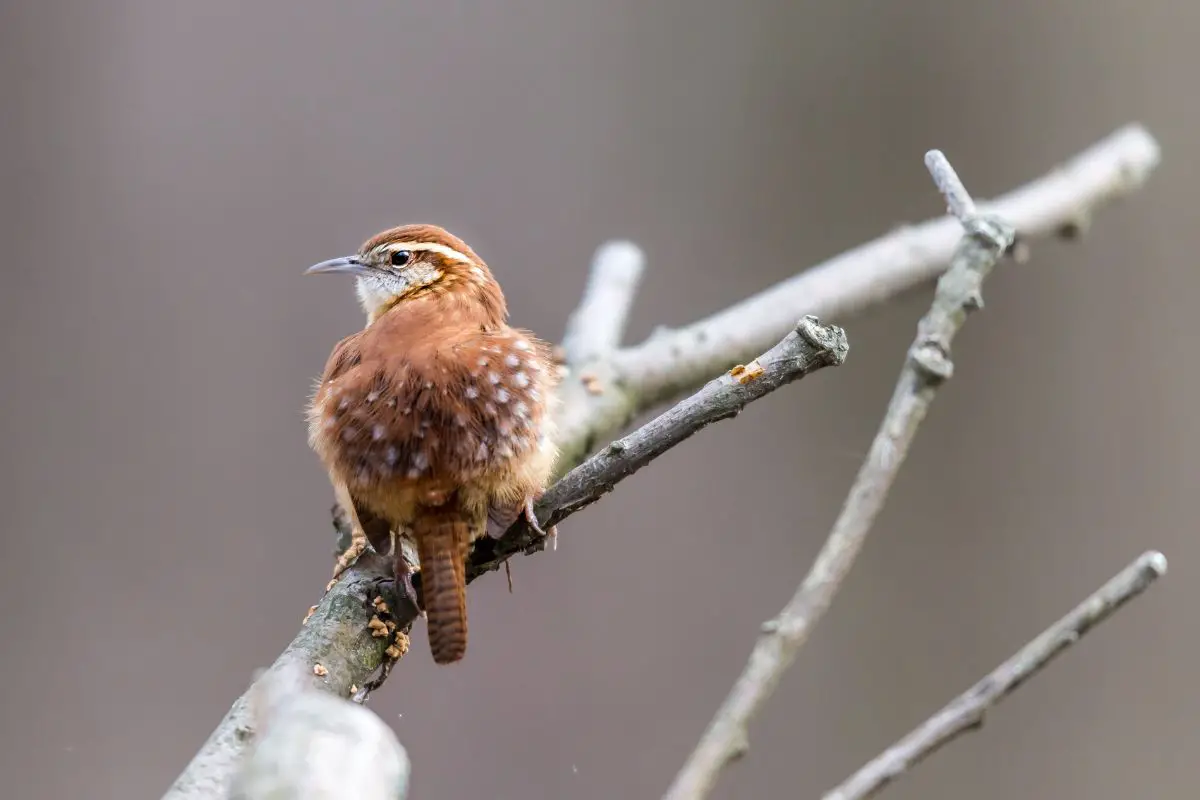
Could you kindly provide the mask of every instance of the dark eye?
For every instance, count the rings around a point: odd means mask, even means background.
[[[396,250],[391,253],[390,258],[390,263],[394,266],[401,267],[409,263],[411,256],[411,252],[406,250]]]

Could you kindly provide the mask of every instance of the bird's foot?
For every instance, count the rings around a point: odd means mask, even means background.
[[[352,532],[350,545],[338,558],[334,568],[332,577],[326,587],[326,593],[332,588],[343,573],[352,566],[367,548],[368,542],[366,535],[362,530],[356,528]]]

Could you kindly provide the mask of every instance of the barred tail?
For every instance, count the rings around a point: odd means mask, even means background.
[[[465,565],[470,539],[470,529],[467,517],[457,510],[431,510],[423,514],[414,522],[413,533],[419,558],[422,589],[430,647],[434,661],[439,664],[448,664],[461,660],[465,654],[468,635],[466,607]]]

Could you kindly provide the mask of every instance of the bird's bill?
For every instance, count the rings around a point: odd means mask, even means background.
[[[314,265],[305,270],[304,275],[321,274],[345,274],[360,275],[371,271],[371,267],[359,258],[354,256],[330,259]]]

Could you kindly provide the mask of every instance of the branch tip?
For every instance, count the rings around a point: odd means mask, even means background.
[[[1131,600],[1140,595],[1166,571],[1166,558],[1158,551],[1149,551],[1141,556],[986,676],[824,796],[822,800],[863,800],[872,796],[949,742],[963,734],[980,728],[988,710],[995,706],[1089,631]]]

